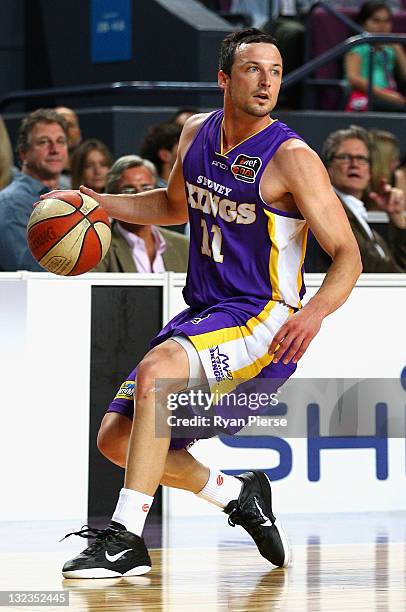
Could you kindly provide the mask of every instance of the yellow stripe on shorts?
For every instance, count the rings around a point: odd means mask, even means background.
[[[270,300],[259,314],[250,318],[244,326],[236,326],[208,332],[193,336],[189,336],[189,338],[197,350],[199,351],[244,337],[252,335],[256,326],[266,320],[272,310],[278,302]]]

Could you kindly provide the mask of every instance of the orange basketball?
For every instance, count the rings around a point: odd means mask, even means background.
[[[106,254],[110,245],[111,235],[109,218],[97,201],[87,195],[74,191],[61,191],[43,200],[34,208],[28,223],[27,230],[28,245],[33,255],[43,268],[55,274],[66,276],[77,275],[87,272],[96,266]]]

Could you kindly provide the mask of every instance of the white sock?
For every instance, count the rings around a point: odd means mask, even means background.
[[[139,536],[141,536],[147,516],[153,501],[154,497],[147,495],[131,489],[122,488],[119,497],[116,508],[112,517],[112,520],[125,526],[126,530],[131,532]]]
[[[227,506],[230,501],[238,499],[242,486],[242,482],[235,477],[224,474],[219,471],[210,469],[209,478],[205,486],[197,495],[209,502],[223,509]]]

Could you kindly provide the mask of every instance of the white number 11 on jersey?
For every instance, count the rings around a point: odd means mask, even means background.
[[[209,242],[210,239],[206,221],[203,219],[201,219],[201,224],[203,232],[201,249],[201,253],[209,257],[212,257],[215,262],[219,263],[223,263],[224,256],[221,254],[222,238],[221,228],[214,224],[211,229],[213,236],[211,245],[211,249]]]

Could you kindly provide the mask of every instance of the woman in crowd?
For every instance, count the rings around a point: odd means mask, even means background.
[[[399,142],[394,134],[386,130],[370,129],[369,132],[372,138],[373,148],[371,171],[371,187],[375,192],[383,179],[393,186],[396,186],[396,170],[400,164],[400,149]]]
[[[406,54],[401,44],[374,44],[373,49],[373,73],[372,77],[373,109],[379,111],[392,111],[397,112],[406,110],[406,97],[399,91],[395,78],[395,71],[402,79],[406,80]],[[346,110],[351,111],[365,111],[368,107],[368,97],[367,99],[370,45],[363,43],[355,47],[346,55],[345,60],[346,77],[352,89],[349,101]],[[392,14],[390,6],[385,2],[370,0],[362,4],[356,19],[366,32],[373,34],[389,34],[392,29]]]
[[[99,193],[104,192],[107,174],[112,165],[112,156],[106,145],[97,139],[89,139],[82,143],[73,154],[71,162],[72,189],[77,189],[83,184]]]

